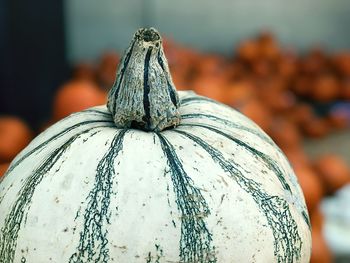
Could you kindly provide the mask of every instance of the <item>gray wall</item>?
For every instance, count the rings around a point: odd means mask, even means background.
[[[127,46],[133,33],[138,27],[151,25],[159,29],[163,35],[171,36],[182,43],[191,45],[205,51],[217,51],[227,53],[232,52],[233,46],[246,37],[253,36],[262,29],[268,29],[276,33],[282,43],[293,44],[296,48],[305,49],[314,44],[322,44],[331,49],[341,49],[350,48],[350,0],[264,0],[260,1],[254,0],[143,0],[65,0],[66,17],[68,60],[74,62],[83,59],[95,59],[103,50],[110,49],[121,51]]]

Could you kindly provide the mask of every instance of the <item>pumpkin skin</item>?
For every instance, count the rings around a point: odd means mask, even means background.
[[[110,113],[105,106],[93,108],[70,116],[54,125],[38,136],[12,163],[0,186],[1,259],[5,262],[19,262],[24,258],[29,262],[63,262],[144,262],[147,258],[154,262],[215,262],[308,262],[310,254],[310,233],[308,217],[302,193],[291,168],[284,155],[264,132],[254,123],[233,109],[193,93],[179,92],[182,105],[179,109],[183,120],[177,128],[157,133],[152,133],[131,129],[115,129]]]
[[[113,116],[105,105],[70,115],[46,130],[37,137],[15,159],[0,183],[0,262],[67,262],[71,263],[94,262],[167,262],[206,263],[255,262],[309,262],[311,246],[310,223],[303,195],[293,171],[284,155],[275,144],[257,125],[237,111],[215,101],[191,92],[178,92],[180,104],[178,110],[182,120],[177,127],[155,132],[150,132],[129,128],[116,128]]]

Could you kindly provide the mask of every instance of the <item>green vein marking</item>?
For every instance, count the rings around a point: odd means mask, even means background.
[[[174,148],[166,138],[159,133],[157,133],[163,151],[167,159],[170,169],[171,175],[171,179],[173,183],[173,187],[176,197],[176,201],[177,207],[181,214],[181,227],[180,250],[180,262],[212,263],[216,263],[217,261],[215,253],[215,248],[212,244],[212,235],[209,231],[206,225],[205,219],[210,213],[209,207],[199,189],[194,186],[194,182],[192,180],[187,174],[184,169],[181,161],[177,155]]]
[[[159,263],[163,262],[164,258],[163,250],[161,246],[159,244],[155,244],[156,252],[153,256],[151,252],[149,252],[146,259],[146,263],[150,263],[154,262],[155,263]]]
[[[73,136],[54,151],[30,176],[26,178],[19,192],[16,200],[11,209],[10,213],[6,216],[3,229],[1,227],[0,240],[0,263],[12,263],[14,259],[17,243],[18,236],[23,220],[26,216],[26,211],[29,207],[36,188],[42,181],[45,176],[52,168],[71,145],[76,140],[83,134],[90,132],[93,129],[105,127],[104,125],[99,127],[93,127],[83,131]]]
[[[212,158],[214,162],[218,163],[223,170],[228,173],[231,178],[245,191],[251,196],[258,206],[260,210],[265,216],[268,223],[271,228],[274,239],[274,254],[278,262],[283,263],[285,262],[290,263],[298,261],[301,256],[302,241],[298,231],[298,226],[291,213],[287,201],[280,197],[271,195],[264,191],[260,183],[258,183],[251,179],[245,177],[237,164],[232,161],[225,159],[222,153],[201,139],[201,138],[187,132],[179,130],[171,130],[191,140],[203,148]]]
[[[186,114],[182,115],[182,119],[202,118],[206,118],[217,121],[218,122],[230,127],[244,130],[257,136],[264,140],[272,146],[276,147],[276,150],[281,154],[285,156],[283,152],[281,150],[269,137],[264,135],[264,134],[244,126],[238,125],[230,121],[223,119],[220,118],[216,116],[208,114],[195,113],[193,114]],[[304,220],[307,224],[310,230],[311,228],[311,223],[308,216],[305,205],[301,205],[300,208],[303,209],[302,213]],[[296,180],[293,179],[293,175],[292,174],[290,178],[294,185],[298,184]],[[187,126],[193,126],[197,124],[195,123],[193,124],[187,124]],[[186,126],[186,124],[180,124],[180,126]],[[210,125],[210,127],[214,128],[215,127]],[[278,166],[274,166],[277,167],[278,169]],[[255,150],[254,147],[253,150]],[[231,136],[230,139],[232,138]]]
[[[120,130],[114,138],[108,150],[97,166],[94,186],[86,198],[88,200],[87,207],[84,214],[84,222],[82,231],[80,233],[80,240],[75,253],[69,258],[69,263],[85,263],[92,262],[105,263],[109,262],[110,257],[109,256],[108,239],[107,237],[108,231],[106,227],[110,222],[110,215],[109,208],[113,183],[112,181],[115,174],[115,160],[119,152],[122,150],[124,137],[128,129],[124,130]]]
[[[290,187],[285,178],[284,174],[280,169],[275,161],[269,156],[254,148],[250,146],[246,143],[213,127],[208,125],[200,124],[181,124],[178,126],[199,127],[209,130],[226,138],[234,142],[238,145],[242,147],[252,154],[252,155],[261,159],[267,167],[268,168],[274,172],[281,184],[284,190],[286,190],[291,193],[292,193],[292,191]]]
[[[304,220],[307,224],[310,231],[311,231],[311,226],[312,228],[309,216],[306,210],[305,210],[301,212]]]
[[[51,142],[58,139],[59,138],[71,131],[79,127],[95,123],[111,123],[112,125],[113,121],[111,120],[91,120],[87,121],[84,121],[73,125],[56,134],[42,143],[37,146],[36,147],[25,154],[19,159],[14,163],[11,166],[8,171],[9,174],[13,169],[17,167],[19,163],[20,163],[25,159],[34,153],[42,149]],[[113,128],[113,125],[109,126]],[[108,127],[107,124],[106,127]]]
[[[222,124],[229,127],[237,129],[246,131],[257,136],[266,142],[275,147],[276,147],[276,145],[272,140],[271,138],[266,135],[262,132],[255,130],[257,129],[252,129],[243,125],[240,125],[228,120],[215,116],[216,115],[197,113],[192,113],[190,114],[185,114],[181,115],[182,120],[183,119],[194,119],[199,118],[212,120]]]
[[[224,137],[230,140],[235,142],[238,145],[243,147],[253,154],[253,156],[257,156],[262,159],[266,166],[275,173],[283,188],[283,189],[287,190],[290,194],[293,194],[289,185],[285,179],[283,172],[280,169],[277,163],[269,156],[263,153],[252,147],[240,140],[211,126],[207,125],[193,124],[186,125],[186,124],[181,125],[180,123],[180,126],[195,126],[207,129]],[[305,205],[300,205],[300,209],[302,209],[301,213],[302,213],[304,221],[308,226],[310,230],[311,228],[311,223],[308,216],[307,209]],[[290,180],[293,181],[293,177],[290,177]]]

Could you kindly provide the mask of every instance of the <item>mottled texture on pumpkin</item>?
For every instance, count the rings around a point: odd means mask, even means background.
[[[258,126],[238,112],[215,101],[187,92],[179,92],[181,103],[179,110],[181,122],[176,128],[157,133],[130,129],[119,129],[115,127],[112,116],[104,105],[68,116],[38,136],[12,163],[0,186],[0,262],[58,262],[82,263],[93,262],[184,262],[188,263],[275,262],[309,262],[311,240],[308,215],[303,196],[294,174],[284,155],[273,142]]]
[[[159,33],[151,28],[137,31],[131,44],[122,60],[115,84],[109,94],[107,106],[95,107],[69,116],[48,129],[40,135],[16,157],[0,184],[0,263],[29,262],[41,263],[52,262],[86,263],[133,262],[159,263],[164,262],[203,263],[258,262],[308,262],[310,258],[311,239],[309,219],[301,189],[285,156],[275,144],[257,125],[241,114],[229,107],[191,92],[176,93],[163,52]]]

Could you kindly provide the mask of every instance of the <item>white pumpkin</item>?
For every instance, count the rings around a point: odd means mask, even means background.
[[[240,113],[222,104],[190,92],[181,92],[177,95],[171,79],[158,32],[153,29],[141,29],[136,34],[121,63],[116,82],[110,92],[108,105],[92,108],[72,115],[57,123],[34,139],[29,146],[15,158],[0,185],[0,263],[21,262],[26,263],[145,262],[223,263],[240,262],[309,262],[311,245],[310,223],[302,192],[291,168],[283,153],[259,127]]]

